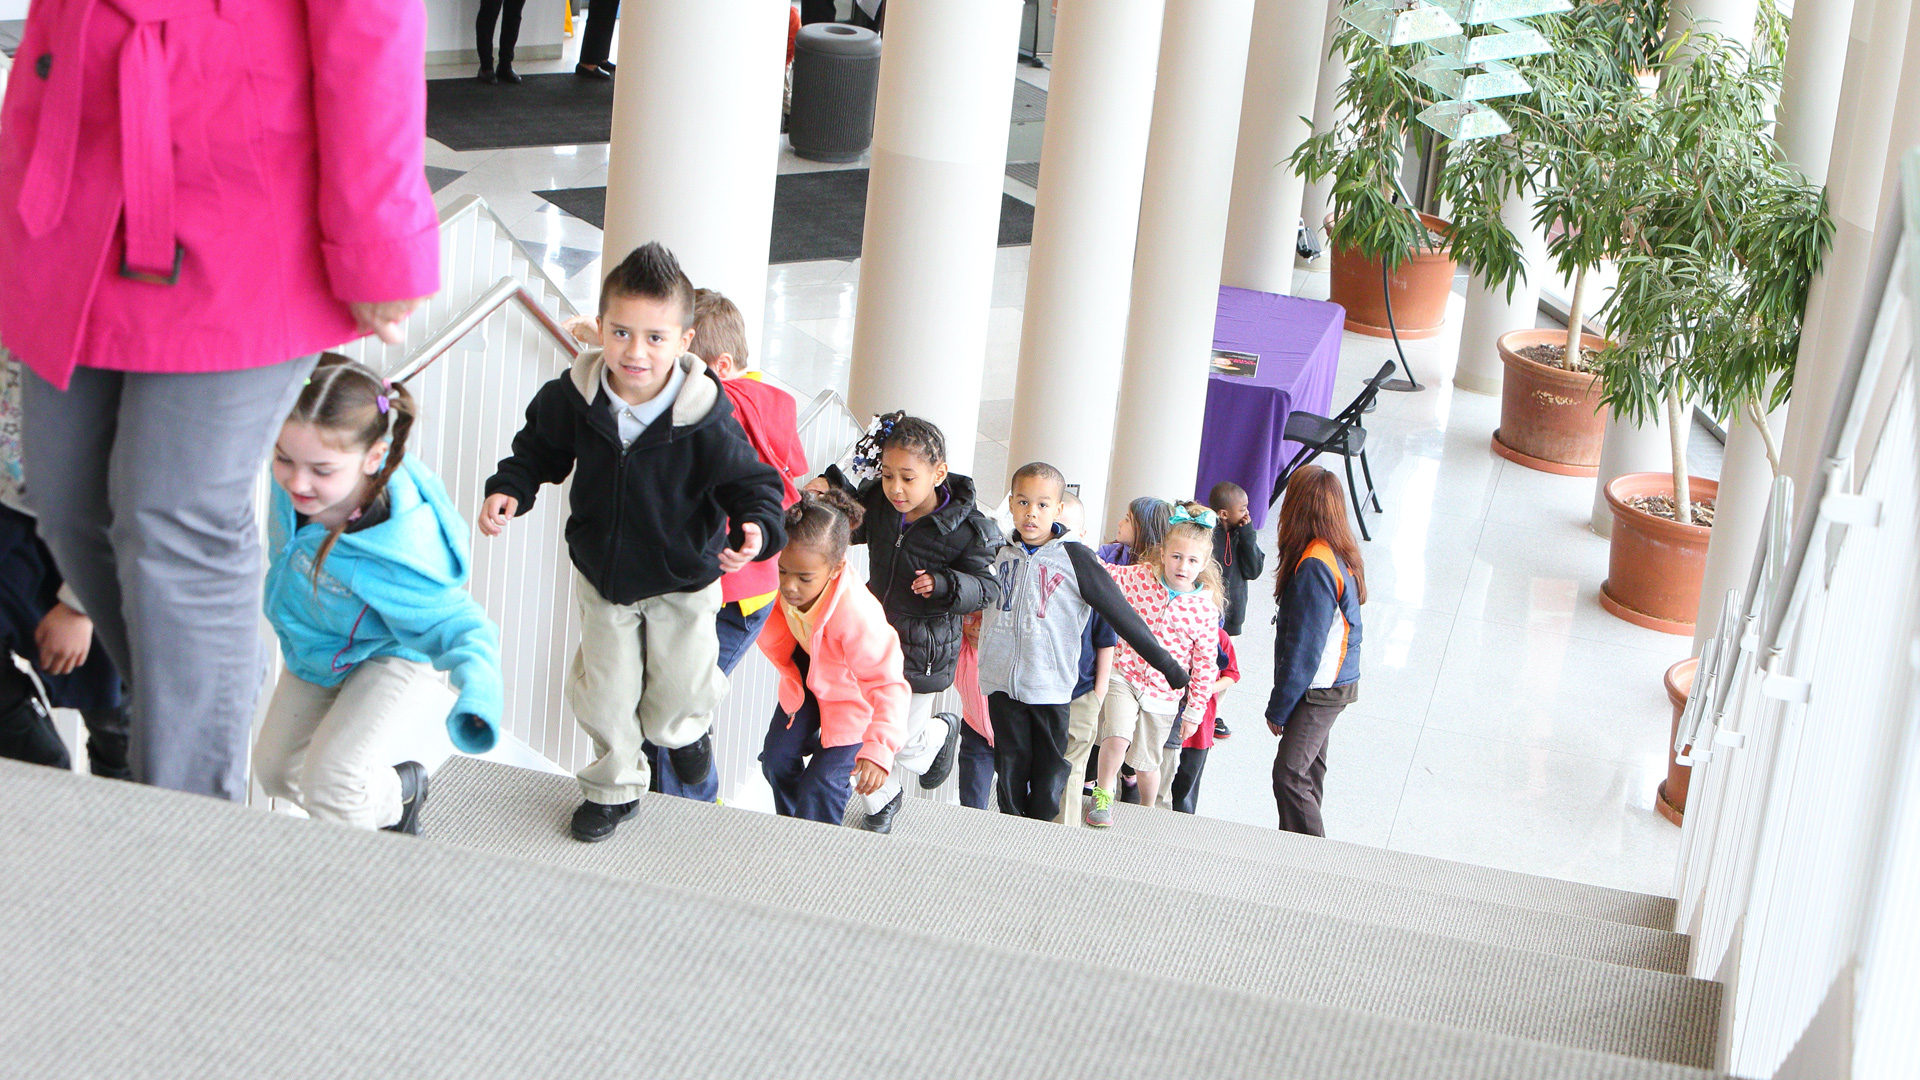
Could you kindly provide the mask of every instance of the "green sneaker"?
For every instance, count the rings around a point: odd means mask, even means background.
[[[1084,822],[1088,827],[1103,828],[1111,827],[1113,816],[1112,809],[1113,795],[1105,789],[1095,786],[1092,795],[1092,804],[1085,813]]]

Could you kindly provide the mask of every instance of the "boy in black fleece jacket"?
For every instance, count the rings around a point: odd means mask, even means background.
[[[605,839],[632,812],[651,779],[644,744],[663,747],[683,784],[698,784],[711,772],[711,717],[728,686],[719,668],[715,618],[721,605],[720,574],[775,555],[784,542],[781,477],[757,458],[716,379],[691,352],[694,291],[671,254],[655,242],[633,252],[605,279],[600,312],[603,347],[582,352],[569,372],[543,386],[527,409],[527,421],[489,482],[479,527],[489,537],[532,508],[539,486],[574,477],[566,534],[581,613],[581,640],[566,687],[568,702],[595,745],[596,759],[578,774],[586,800],[573,815],[572,835],[585,842]]]

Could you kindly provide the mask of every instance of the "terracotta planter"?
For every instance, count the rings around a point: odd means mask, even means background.
[[[1669,765],[1666,779],[1659,784],[1657,789],[1656,810],[1675,825],[1682,825],[1691,771],[1690,767],[1675,763],[1672,749],[1694,680],[1698,663],[1697,658],[1689,658],[1672,665],[1665,673],[1663,682],[1672,707],[1672,722],[1668,744]]]
[[[1676,635],[1693,635],[1710,528],[1656,517],[1627,506],[1626,500],[1635,496],[1673,494],[1670,473],[1626,473],[1606,485],[1605,494],[1614,516],[1608,576],[1600,591],[1600,603],[1611,614],[1640,626]],[[1717,497],[1717,482],[1693,476],[1690,480],[1693,501],[1711,501]]]
[[[1541,364],[1519,355],[1519,350],[1542,344],[1565,344],[1565,331],[1550,329],[1509,331],[1498,339],[1498,353],[1506,369],[1502,385],[1501,425],[1493,437],[1493,450],[1502,457],[1537,471],[1574,476],[1596,476],[1608,413],[1601,403],[1604,387],[1596,375],[1578,373]],[[1599,336],[1582,333],[1583,347],[1599,350],[1611,344]]]
[[[1442,248],[1439,252],[1421,249],[1389,275],[1394,325],[1401,340],[1426,339],[1438,334],[1445,321],[1447,303],[1455,273],[1455,262]],[[1345,329],[1379,338],[1391,336],[1382,286],[1381,264],[1351,248],[1335,248],[1331,263],[1330,300],[1346,309]],[[1418,215],[1431,230],[1444,235],[1450,225],[1443,219],[1425,214]]]

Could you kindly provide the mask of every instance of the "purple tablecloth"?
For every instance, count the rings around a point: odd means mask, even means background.
[[[1216,481],[1231,480],[1248,491],[1253,525],[1263,527],[1269,510],[1269,497],[1275,478],[1299,446],[1281,439],[1288,415],[1297,409],[1330,416],[1345,311],[1340,305],[1232,287],[1220,288],[1213,348],[1258,355],[1257,373],[1250,378],[1214,373],[1210,378],[1195,496],[1202,503]]]

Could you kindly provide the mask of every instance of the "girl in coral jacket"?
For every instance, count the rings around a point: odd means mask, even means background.
[[[1190,687],[1211,688],[1217,675],[1217,640],[1222,608],[1222,588],[1218,568],[1212,558],[1213,511],[1196,503],[1175,503],[1163,538],[1131,566],[1108,566],[1113,579],[1168,654],[1187,668]],[[1098,782],[1084,820],[1091,827],[1112,825],[1112,804],[1122,763],[1133,766],[1138,781],[1140,806],[1153,806],[1161,781],[1162,748],[1172,730],[1182,694],[1130,644],[1123,641],[1116,651],[1114,670],[1100,716]],[[1190,694],[1185,714],[1179,718],[1181,739],[1189,738],[1206,716],[1207,692]]]
[[[882,814],[866,813],[866,797],[885,786],[903,740],[912,692],[906,678],[899,640],[879,602],[866,587],[848,578],[846,554],[852,529],[861,521],[862,508],[837,488],[821,494],[807,493],[786,512],[787,545],[780,553],[778,614],[767,622],[757,643],[780,674],[779,702],[759,757],[779,814],[832,824],[848,820],[869,831],[889,833],[899,802],[891,802]]]

